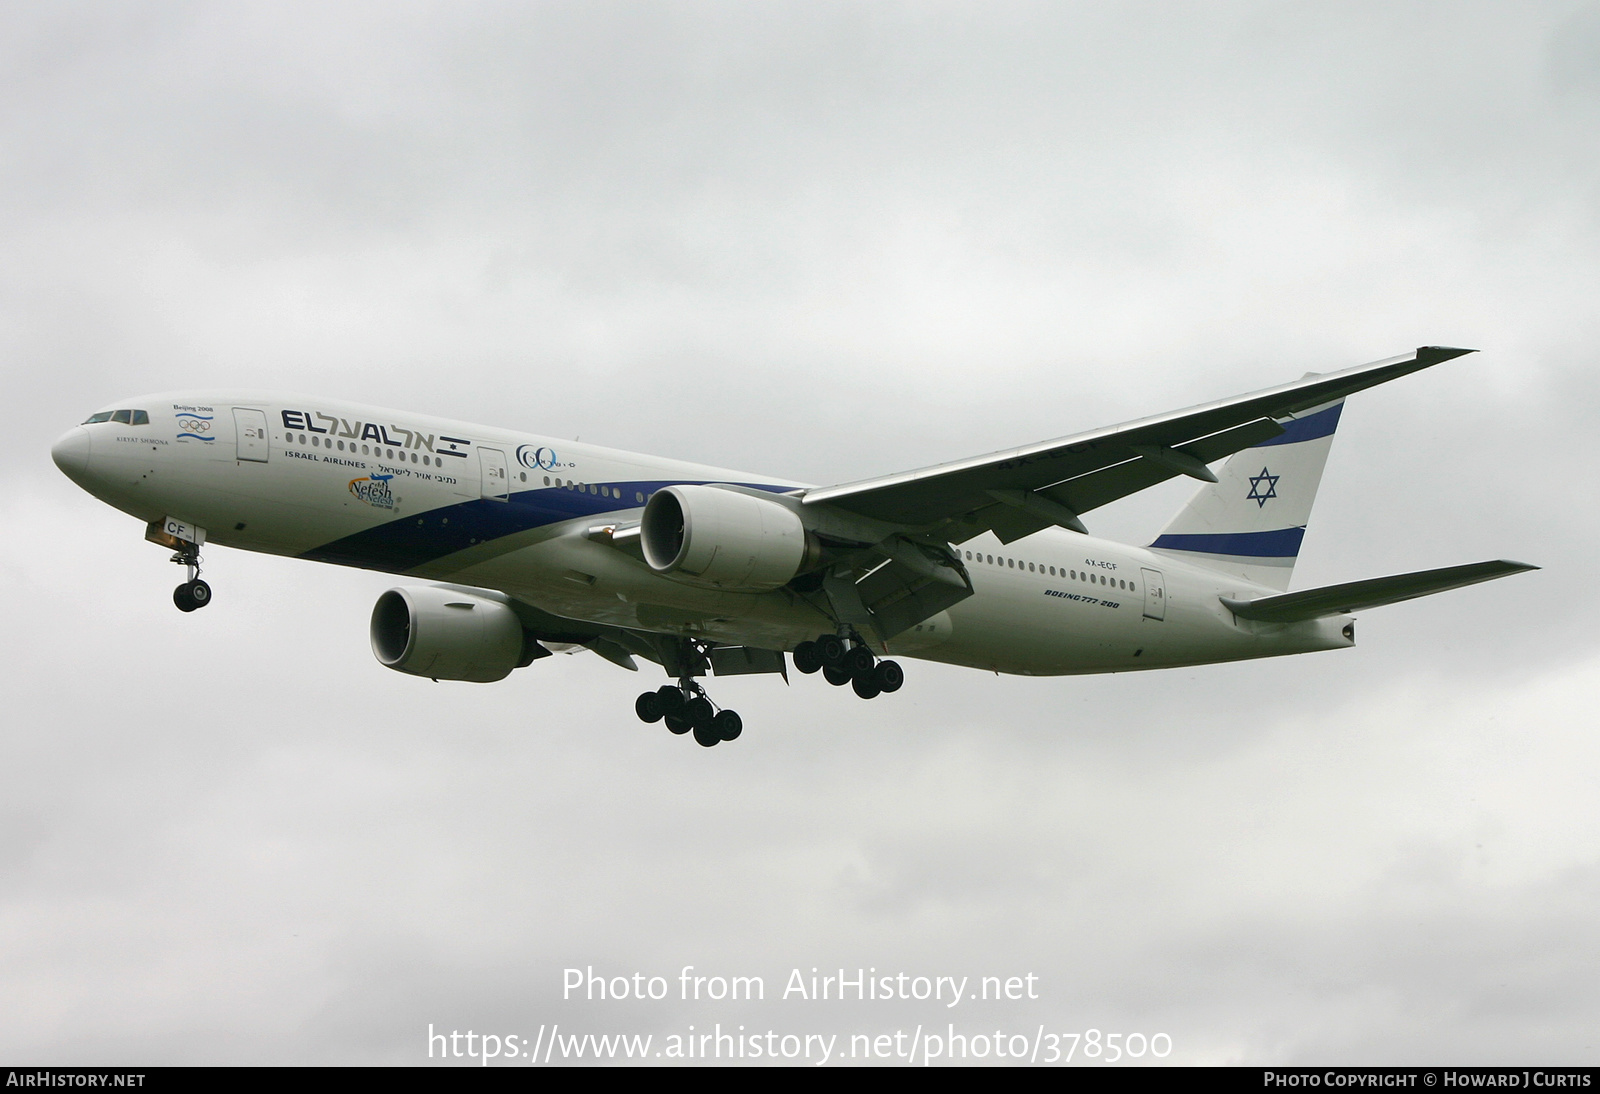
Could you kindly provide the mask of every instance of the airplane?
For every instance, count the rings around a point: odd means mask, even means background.
[[[867,700],[901,689],[901,656],[1014,674],[1065,675],[1167,668],[1353,647],[1355,612],[1538,568],[1501,559],[1289,592],[1288,586],[1346,396],[1474,351],[1424,346],[1415,352],[1115,426],[886,476],[823,487],[432,417],[313,397],[245,391],[189,391],[130,398],[96,412],[53,444],[53,462],[87,492],[146,523],[145,538],[169,550],[187,575],[172,599],[185,613],[210,605],[213,591],[201,577],[201,548],[211,543],[416,578],[379,596],[368,626],[375,659],[392,670],[434,680],[493,682],[552,654],[589,650],[631,671],[645,658],[675,681],[637,696],[635,714],[710,747],[742,735],[742,717],[713,703],[701,681],[709,675],[815,673]],[[1179,475],[1200,481],[1197,494],[1146,547],[1124,545],[1089,535],[1083,514]]]

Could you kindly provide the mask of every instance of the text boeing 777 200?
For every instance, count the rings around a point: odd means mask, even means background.
[[[212,591],[200,577],[200,547],[207,542],[442,581],[400,586],[381,595],[370,620],[371,647],[383,666],[434,680],[492,682],[555,651],[586,648],[630,670],[642,656],[678,682],[638,696],[637,715],[710,746],[740,736],[741,717],[712,703],[699,681],[707,674],[786,673],[787,659],[869,699],[901,688],[903,672],[885,653],[1034,676],[1186,666],[1353,646],[1353,612],[1533,569],[1522,562],[1489,561],[1294,592],[1286,592],[1345,396],[1471,351],[1426,346],[1402,356],[1134,422],[894,475],[825,488],[320,398],[237,391],[191,391],[133,398],[96,413],[54,444],[54,462],[88,492],[147,523],[146,538],[172,550],[189,575],[173,596],[184,612],[208,605]],[[1117,544],[1088,535],[1081,514],[1180,474],[1204,484],[1147,548]]]

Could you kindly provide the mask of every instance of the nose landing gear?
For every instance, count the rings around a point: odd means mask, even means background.
[[[200,579],[200,549],[205,540],[205,529],[169,516],[146,526],[145,540],[175,550],[169,561],[186,567],[187,579],[174,590],[173,599],[178,610],[188,613],[208,605],[212,599],[212,590],[207,583]]]
[[[188,613],[208,605],[212,598],[212,591],[208,583],[200,579],[200,558],[198,545],[189,544],[173,555],[170,561],[186,567],[188,579],[174,590],[173,600],[179,610]]]

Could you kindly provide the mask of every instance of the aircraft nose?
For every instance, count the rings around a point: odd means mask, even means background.
[[[87,473],[91,446],[89,432],[81,427],[75,427],[58,439],[52,447],[51,452],[54,462],[62,472],[75,481],[80,481]]]

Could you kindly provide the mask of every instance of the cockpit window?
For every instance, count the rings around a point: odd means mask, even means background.
[[[93,415],[83,423],[84,425],[103,423],[108,421],[122,424],[137,425],[149,425],[149,417],[146,410],[122,409],[111,412],[100,412]]]

